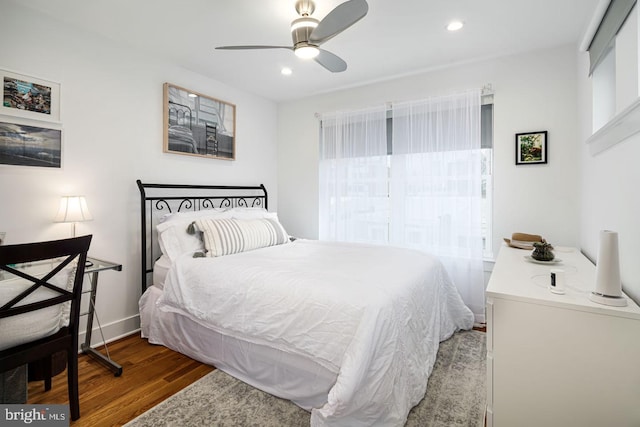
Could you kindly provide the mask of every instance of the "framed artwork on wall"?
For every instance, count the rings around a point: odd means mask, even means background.
[[[168,83],[164,83],[164,102],[164,140],[163,151],[168,153],[188,155],[215,159],[234,160],[236,151],[235,131],[236,105]]]
[[[546,164],[548,159],[547,148],[548,139],[547,135],[547,131],[536,131],[538,132],[517,133],[515,136],[515,147],[516,151],[515,160],[515,165],[542,164]]]
[[[31,166],[54,168],[61,168],[62,140],[62,130],[54,127],[42,126],[36,126],[14,123],[0,122],[0,165]]]
[[[0,114],[20,118],[60,123],[60,84],[34,77],[20,74],[10,71],[0,69],[0,79],[2,82],[2,104],[0,107]]]

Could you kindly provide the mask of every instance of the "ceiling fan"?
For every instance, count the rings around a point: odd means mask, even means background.
[[[284,49],[293,50],[298,57],[314,60],[328,70],[332,72],[341,72],[347,70],[347,65],[345,61],[336,55],[326,50],[319,48],[319,46],[348,28],[364,17],[368,11],[368,5],[366,0],[349,0],[337,6],[321,21],[311,17],[315,9],[315,3],[311,0],[300,0],[295,3],[295,8],[300,17],[292,22],[291,27],[293,46],[248,45],[244,46],[221,46],[215,48],[222,50],[278,49]]]

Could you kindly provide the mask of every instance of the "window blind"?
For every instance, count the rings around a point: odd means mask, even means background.
[[[636,4],[636,0],[611,0],[609,5],[588,48],[590,59],[590,66],[589,75],[591,75],[596,67],[602,60],[608,52],[614,45],[615,37],[633,8]]]

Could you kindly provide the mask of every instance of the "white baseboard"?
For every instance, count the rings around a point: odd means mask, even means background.
[[[101,334],[96,321],[94,321],[94,327],[91,336],[91,346],[94,347],[109,343],[137,332],[140,330],[140,318],[139,313],[130,317],[106,324],[102,324],[102,333]],[[84,343],[86,338],[86,333],[83,329],[79,334],[79,343]],[[104,341],[102,335],[104,335]]]

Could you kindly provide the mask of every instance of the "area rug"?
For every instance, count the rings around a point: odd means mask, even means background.
[[[295,427],[309,426],[310,414],[290,402],[270,395],[239,381],[219,370],[215,370],[128,423],[124,427],[178,426],[183,427],[217,426],[226,427]],[[486,351],[485,333],[477,331],[460,331],[440,345],[433,371],[428,383],[427,392],[423,400],[410,412],[406,427],[418,427],[483,426],[485,409]]]

